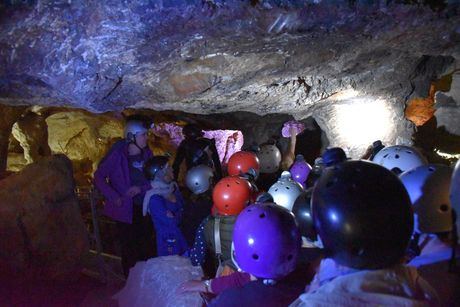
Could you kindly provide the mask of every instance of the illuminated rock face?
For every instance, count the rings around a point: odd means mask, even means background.
[[[66,157],[60,155],[45,158],[28,166],[21,172],[0,181],[0,197],[2,205],[0,207],[0,265],[2,276],[8,276],[39,280],[60,279],[70,279],[78,277],[79,265],[81,258],[89,249],[87,234],[80,212],[74,190],[74,182],[71,163]]]
[[[404,118],[405,104],[412,99],[429,97],[430,82],[457,69],[460,56],[459,8],[453,5],[438,13],[428,7],[396,5],[391,1],[270,1],[205,1],[197,0],[106,2],[97,0],[84,5],[73,1],[52,3],[38,0],[28,4],[0,8],[0,39],[0,103],[13,105],[24,104],[79,107],[93,112],[118,111],[128,107],[160,110],[179,110],[191,113],[207,114],[247,111],[262,115],[278,113],[288,114],[298,119],[314,118],[326,133],[331,146],[346,146],[352,157],[358,157],[365,149],[364,141],[380,138],[390,144],[410,142],[414,126]],[[356,91],[358,101],[383,101],[391,123],[391,133],[381,136],[378,132],[361,137],[357,143],[350,135],[344,142],[341,125],[332,124],[339,108],[332,96],[351,89]],[[365,115],[339,120],[344,123],[351,121],[359,122],[347,131],[358,131],[370,121]],[[352,105],[356,100],[349,100],[338,105]],[[378,112],[364,107],[362,112]]]

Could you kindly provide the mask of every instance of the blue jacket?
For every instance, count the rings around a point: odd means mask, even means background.
[[[182,215],[184,201],[178,188],[175,192],[176,202],[174,203],[159,195],[154,195],[150,198],[149,207],[150,214],[156,231],[157,249],[158,256],[175,255],[180,255],[187,251],[188,247],[185,239],[179,228]],[[173,215],[173,217],[168,217],[167,213],[168,209]]]

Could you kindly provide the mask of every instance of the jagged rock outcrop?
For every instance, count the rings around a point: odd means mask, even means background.
[[[44,158],[37,162],[26,166],[22,172],[10,176],[0,181],[0,197],[1,201],[0,212],[0,274],[7,277],[30,280],[72,279],[78,276],[81,258],[89,249],[88,238],[74,191],[75,186],[70,162],[63,154]]]
[[[175,0],[171,1],[88,2],[84,5],[74,2],[57,2],[37,1],[30,5],[3,7],[1,15],[6,16],[0,24],[0,104],[39,104],[77,107],[96,112],[119,110],[127,107],[182,111],[205,114],[247,111],[259,114],[286,113],[300,120],[313,116],[326,133],[331,145],[338,146],[345,143],[333,124],[335,111],[333,95],[352,89],[357,92],[357,100],[382,101],[390,112],[388,125],[392,125],[392,134],[382,136],[377,133],[347,147],[354,158],[364,151],[370,141],[379,138],[389,143],[410,143],[414,128],[404,117],[405,104],[410,99],[429,94],[431,80],[458,68],[460,49],[459,7],[453,3],[439,11],[420,5],[401,5],[391,1],[227,1]],[[364,115],[348,120],[366,125],[368,118]],[[432,62],[440,65],[428,67]]]

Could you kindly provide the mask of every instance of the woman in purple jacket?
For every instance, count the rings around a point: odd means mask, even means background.
[[[129,274],[129,269],[134,266],[137,261],[145,260],[155,256],[155,251],[153,227],[149,218],[142,215],[142,205],[145,192],[151,187],[143,172],[143,166],[145,161],[152,157],[152,153],[147,145],[147,135],[148,127],[143,119],[139,117],[129,117],[127,121],[124,134],[125,139],[115,143],[108,153],[100,163],[94,175],[94,184],[105,197],[104,214],[116,221],[117,235],[121,243],[122,263],[125,276]]]
[[[156,232],[157,248],[158,256],[181,255],[187,251],[188,247],[185,238],[181,232],[179,226],[182,216],[184,204],[183,198],[174,179],[173,169],[168,163],[168,157],[164,156],[157,156],[148,160],[145,166],[144,171],[146,176],[151,182],[151,190],[147,191],[144,201],[144,209],[150,213]]]

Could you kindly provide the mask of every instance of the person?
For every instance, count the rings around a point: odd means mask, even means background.
[[[174,162],[173,161],[174,178],[177,182],[179,175],[180,167],[184,159],[188,170],[195,166],[201,165],[205,165],[210,167],[214,170],[215,176],[214,175],[216,182],[222,178],[222,173],[221,164],[214,140],[203,137],[204,135],[201,129],[197,125],[189,124],[183,128],[183,133],[185,138],[180,144],[178,148]]]
[[[190,252],[191,261],[194,266],[202,265],[206,274],[209,276],[219,275],[218,268],[222,268],[227,265],[235,271],[236,268],[231,259],[231,247],[233,228],[237,216],[247,205],[251,196],[251,187],[248,181],[240,177],[226,177],[220,180],[213,189],[212,198],[216,213],[209,216],[202,221],[197,231],[194,245]]]
[[[116,222],[117,236],[121,244],[121,256],[124,275],[128,277],[129,269],[138,261],[145,260],[155,256],[154,234],[153,227],[149,218],[143,217],[142,212],[142,201],[145,193],[150,187],[149,183],[145,178],[142,171],[144,162],[151,157],[152,153],[147,145],[147,138],[148,124],[143,117],[132,116],[127,118],[124,133],[124,139],[114,144],[99,164],[94,176],[94,183],[105,199],[103,213]]]
[[[169,158],[165,156],[156,156],[148,160],[145,165],[144,170],[146,178],[151,182],[151,189],[146,192],[144,200],[144,211],[148,211],[152,219],[156,233],[157,250],[158,256],[179,255],[183,255],[188,249],[186,241],[180,230],[179,225],[181,221],[182,213],[184,205],[184,201],[176,183],[173,181],[174,177],[172,168],[168,163]]]
[[[408,146],[400,145],[395,145],[381,149],[374,157],[372,161],[390,170],[398,175],[406,171],[408,171],[422,165],[426,165],[427,161],[425,157],[416,149],[412,147]]]
[[[300,184],[301,184],[303,188],[305,188],[308,177],[312,169],[312,167],[305,160],[303,156],[304,155],[298,154],[300,155],[297,155],[294,162],[291,166],[289,170],[292,176],[293,180],[294,180]]]
[[[303,187],[297,182],[292,179],[291,173],[287,171],[283,171],[279,179],[269,188],[268,193],[273,197],[274,203],[283,207],[291,211],[294,204],[297,198],[303,191]]]
[[[451,245],[449,241],[449,235],[453,230],[452,208],[449,195],[453,170],[449,167],[444,165],[430,164],[421,166],[401,174],[400,179],[404,185],[410,197],[414,211],[415,227],[409,256],[415,257],[409,261],[409,264],[418,267],[448,260],[451,254]]]
[[[326,168],[314,187],[311,204],[315,228],[322,242],[326,256],[322,261],[312,282],[290,307],[305,306],[424,306],[440,305],[436,293],[426,281],[420,276],[415,268],[404,264],[405,254],[413,229],[413,217],[410,199],[403,185],[397,176],[383,167],[373,163],[364,161],[346,161],[332,167]]]
[[[347,160],[347,157],[345,152],[342,148],[338,147],[334,147],[327,149],[322,155],[322,163],[323,161],[325,167],[328,167],[333,166],[339,163],[341,163]]]
[[[293,216],[288,210],[275,204],[265,203],[259,203],[250,206],[240,213],[235,224],[233,236],[235,261],[240,270],[238,278],[233,278],[233,282],[226,285],[224,280],[211,280],[208,289],[212,292],[220,292],[222,288],[225,288],[208,306],[286,306],[290,303],[303,291],[305,284],[290,274],[295,271],[300,252],[301,243],[300,234]]]
[[[182,222],[180,228],[186,239],[189,246],[193,246],[195,239],[195,235],[202,221],[211,213],[212,207],[212,191],[215,184],[214,181],[214,175],[213,170],[208,166],[200,165],[192,168],[187,172],[185,182],[188,189],[192,194],[190,195],[185,194],[187,191],[184,192],[184,196],[187,200],[184,207]]]
[[[385,147],[382,142],[381,140],[376,140],[378,141],[375,141],[368,147],[366,151],[361,157],[361,159],[368,160],[372,161],[377,153]]]

